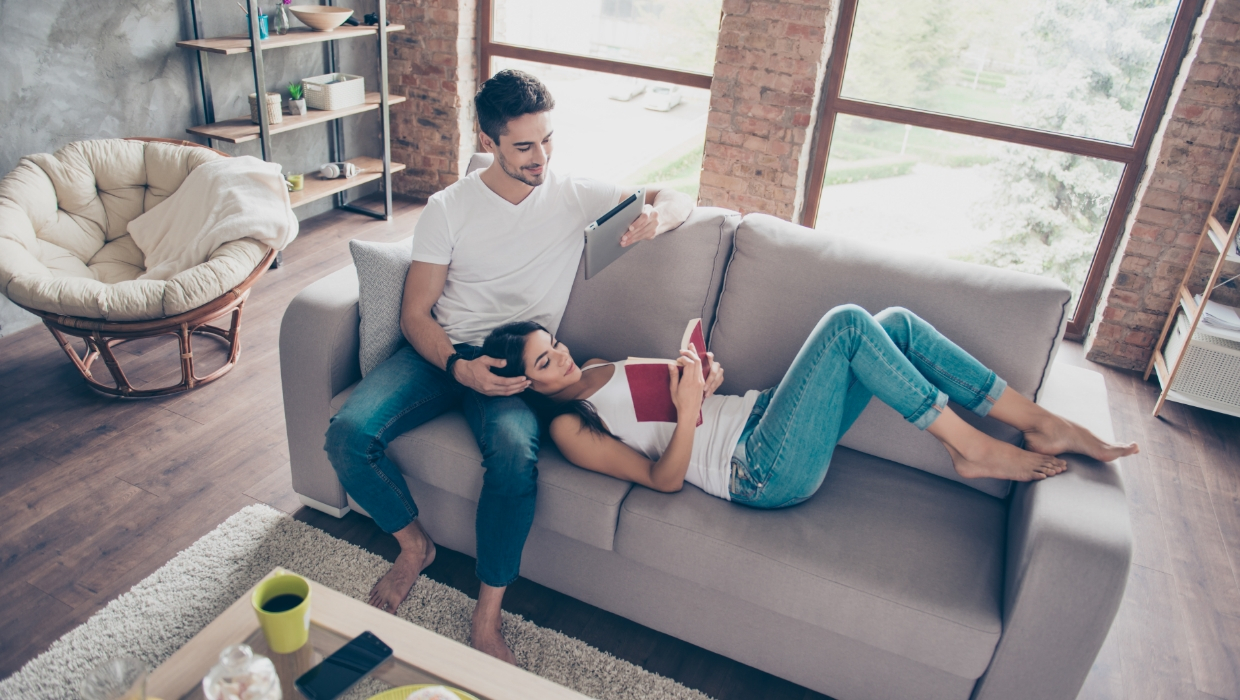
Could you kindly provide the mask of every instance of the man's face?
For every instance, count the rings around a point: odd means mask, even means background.
[[[547,168],[552,152],[552,123],[550,111],[523,115],[508,122],[506,132],[501,135],[499,145],[493,142],[483,133],[484,143],[491,149],[504,173],[516,180],[530,186],[539,186],[545,181]]]

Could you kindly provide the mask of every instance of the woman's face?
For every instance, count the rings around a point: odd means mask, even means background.
[[[582,372],[573,360],[566,346],[554,339],[546,331],[536,331],[527,336],[524,351],[525,375],[531,382],[531,388],[539,393],[546,395],[554,394],[580,380]]]

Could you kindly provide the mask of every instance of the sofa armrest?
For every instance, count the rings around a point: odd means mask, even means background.
[[[986,674],[980,679],[974,693],[974,699],[1076,698],[1110,629],[1125,591],[1131,558],[1132,536],[1125,491],[1117,465],[1075,455],[1067,456],[1068,471],[1044,481],[1018,484],[1013,491],[1009,512],[1002,635]],[[1113,439],[1105,388],[1101,374],[1058,363],[1039,399],[1039,404],[1085,425],[1105,439]]]
[[[349,512],[346,495],[324,451],[324,438],[332,412],[330,405],[331,397],[361,378],[358,356],[359,341],[358,283],[355,267],[349,266],[319,280],[302,290],[290,303],[283,317],[280,333],[280,366],[293,487],[304,503],[338,516]]]

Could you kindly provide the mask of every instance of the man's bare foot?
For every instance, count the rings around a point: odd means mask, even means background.
[[[436,554],[436,546],[415,519],[410,525],[394,534],[401,545],[401,551],[391,568],[371,589],[368,601],[370,605],[393,614],[409,593],[422,571],[433,562]]]
[[[507,587],[494,587],[483,583],[480,587],[478,599],[472,616],[470,644],[473,648],[513,665],[517,664],[515,656],[502,635],[502,599]]]
[[[517,664],[515,656],[503,637],[500,627],[488,621],[481,621],[475,613],[471,627],[470,643],[473,648],[513,665]]]
[[[1118,444],[1105,442],[1083,426],[1048,412],[1045,418],[1039,421],[1035,427],[1024,431],[1026,448],[1031,451],[1045,455],[1055,455],[1067,453],[1082,454],[1103,462],[1107,462],[1139,452],[1137,443]]]
[[[1056,457],[1034,453],[984,435],[984,439],[966,447],[967,455],[945,444],[957,472],[962,476],[968,478],[990,477],[1018,481],[1031,481],[1044,479],[1059,474],[1066,469],[1066,462]]]

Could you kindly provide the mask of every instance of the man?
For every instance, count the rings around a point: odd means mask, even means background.
[[[529,385],[524,377],[502,378],[489,371],[504,361],[481,356],[481,343],[490,330],[509,321],[534,320],[555,332],[562,317],[584,245],[583,230],[589,223],[631,194],[611,185],[557,174],[548,168],[552,152],[552,96],[534,76],[508,69],[485,82],[475,98],[482,146],[495,156],[491,166],[466,177],[430,198],[415,228],[413,255],[402,300],[401,329],[410,344],[368,373],[327,429],[326,451],[346,490],[402,548],[391,570],[372,589],[369,603],[392,613],[406,597],[421,571],[434,560],[435,546],[417,521],[418,510],[399,469],[384,455],[388,441],[454,407],[461,407],[482,451],[485,472],[476,519],[477,573],[482,585],[472,620],[471,641],[473,647],[509,662],[516,662],[500,631],[502,597],[507,585],[518,577],[521,553],[534,516],[539,428],[535,415],[518,395]],[[672,190],[648,187],[643,212],[621,239],[626,246],[679,226],[693,209],[692,199]]]

